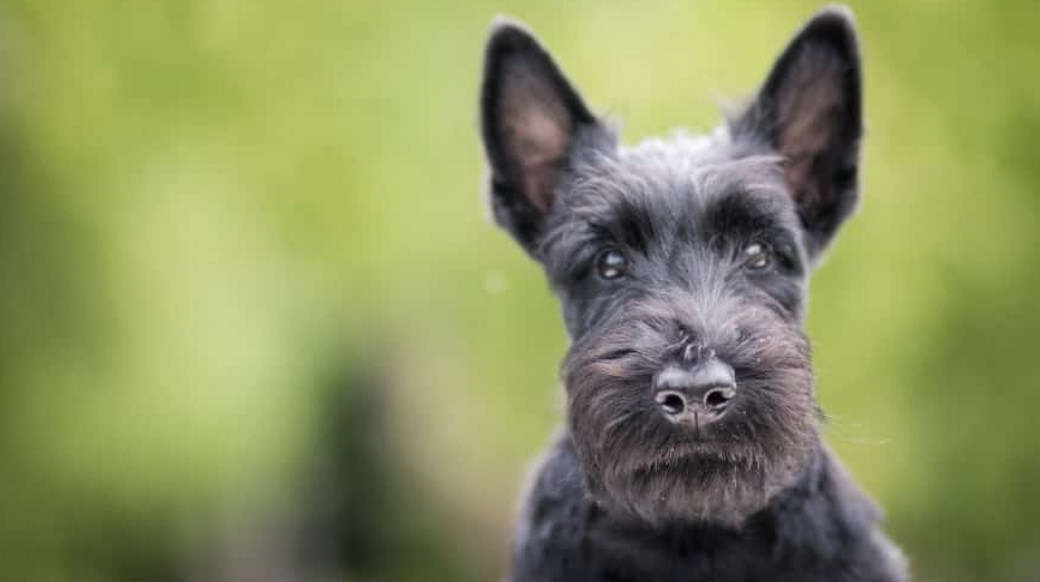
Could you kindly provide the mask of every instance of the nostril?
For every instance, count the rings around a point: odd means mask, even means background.
[[[704,402],[706,406],[713,409],[717,409],[725,405],[728,401],[732,399],[735,394],[734,390],[730,388],[715,388],[706,393],[704,398]]]
[[[666,414],[675,415],[682,413],[686,407],[686,402],[684,397],[680,393],[669,391],[660,393],[656,396],[656,400]]]

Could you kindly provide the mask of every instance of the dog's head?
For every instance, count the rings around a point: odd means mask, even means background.
[[[487,48],[482,97],[482,130],[491,172],[490,196],[495,219],[543,266],[560,299],[573,344],[563,368],[571,433],[592,495],[605,507],[654,522],[690,519],[737,525],[798,476],[818,444],[818,423],[808,343],[802,331],[808,273],[856,203],[858,146],[862,132],[858,49],[851,20],[846,12],[830,8],[814,17],[785,49],[751,105],[710,136],[649,140],[631,148],[619,146],[615,131],[593,115],[542,46],[521,25],[496,23]]]

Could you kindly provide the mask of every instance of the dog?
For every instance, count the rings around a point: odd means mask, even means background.
[[[816,402],[809,342],[804,332],[808,276],[857,204],[859,151],[862,134],[860,51],[850,11],[831,6],[813,16],[781,54],[756,96],[710,135],[649,139],[633,147],[621,146],[614,126],[594,115],[540,42],[522,24],[498,18],[487,43],[480,100],[482,136],[490,171],[489,199],[493,217],[545,271],[560,302],[571,345],[561,372],[567,395],[567,422],[533,476],[517,532],[511,577],[515,581],[696,581],[887,582],[908,580],[905,558],[879,528],[880,511],[857,487],[820,437],[823,416]]]

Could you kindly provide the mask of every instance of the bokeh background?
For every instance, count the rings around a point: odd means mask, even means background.
[[[510,12],[534,26],[596,109],[623,119],[628,142],[680,125],[706,131],[719,122],[718,104],[748,94],[817,2],[428,2],[323,0],[275,3],[235,0],[152,2],[4,0],[0,13],[0,578],[25,581],[300,580],[390,581],[493,580],[505,569],[511,525],[525,472],[560,420],[557,364],[567,346],[556,305],[537,268],[487,219],[482,197],[483,159],[475,128],[481,49],[492,15]],[[886,507],[889,532],[908,552],[918,581],[1040,581],[1040,307],[1040,165],[1035,144],[1040,131],[1040,12],[1035,1],[854,2],[864,46],[867,120],[864,202],[814,281],[810,322],[830,440],[866,489]]]

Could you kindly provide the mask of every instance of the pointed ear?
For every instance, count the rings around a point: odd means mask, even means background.
[[[810,254],[814,259],[826,247],[841,224],[854,210],[858,196],[857,177],[859,145],[862,134],[860,56],[851,13],[843,7],[829,7],[813,17],[782,53],[752,105],[732,126],[736,137],[764,142],[783,157],[785,177],[806,234],[806,243]]]
[[[495,23],[487,45],[481,99],[481,116],[482,134],[491,172],[490,196],[493,213],[497,222],[514,236],[529,252],[533,252],[547,214],[553,206],[555,191],[561,172],[565,167],[576,138],[583,129],[597,125],[596,120],[546,51],[526,29],[518,24],[500,19]]]

